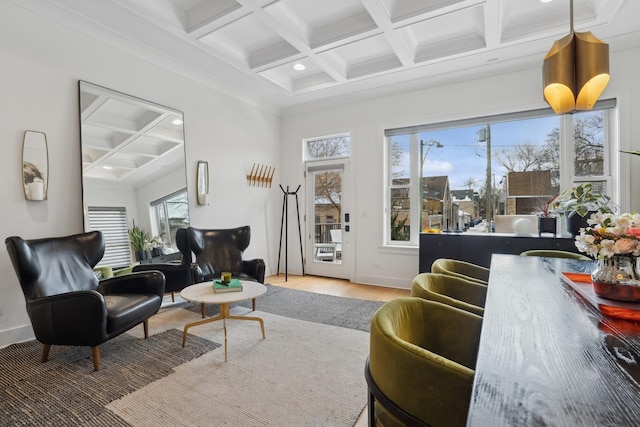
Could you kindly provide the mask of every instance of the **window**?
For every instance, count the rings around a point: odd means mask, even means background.
[[[155,216],[157,235],[159,235],[167,246],[175,246],[175,237],[177,228],[189,227],[188,198],[186,188],[151,203]]]
[[[592,182],[595,189],[614,197],[616,193],[611,176],[610,160],[612,149],[611,115],[615,105],[615,100],[600,101],[593,111],[558,116],[546,109],[444,123],[386,130],[388,170],[385,218],[388,244],[417,245],[420,232],[426,229],[444,231],[474,230],[484,231],[493,226],[495,215],[535,214],[549,198],[575,183]]]
[[[102,231],[105,242],[105,254],[97,266],[110,266],[114,268],[130,266],[132,258],[127,226],[126,209],[123,207],[88,207],[88,212],[89,230],[92,231],[98,230]]]
[[[325,159],[349,157],[351,154],[351,147],[350,134],[342,134],[308,139],[303,141],[304,145],[303,151],[305,161],[314,160],[321,160]]]

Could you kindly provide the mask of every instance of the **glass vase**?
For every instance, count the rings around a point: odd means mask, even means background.
[[[640,301],[640,277],[638,273],[637,263],[638,259],[636,257],[625,255],[616,255],[609,258],[598,259],[598,263],[591,275],[595,293],[601,297],[621,301],[630,301],[635,302]]]

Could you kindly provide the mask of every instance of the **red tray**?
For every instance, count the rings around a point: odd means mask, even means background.
[[[635,303],[618,301],[602,298],[595,294],[590,274],[580,273],[574,273],[564,272],[560,275],[564,281],[602,313],[607,316],[631,320],[640,321],[640,303]]]

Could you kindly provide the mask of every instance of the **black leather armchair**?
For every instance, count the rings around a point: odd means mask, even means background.
[[[6,245],[25,297],[27,310],[37,340],[44,344],[42,361],[47,362],[51,345],[91,346],[95,371],[100,369],[99,345],[143,322],[145,339],[148,335],[148,318],[155,314],[160,307],[164,291],[164,278],[161,272],[143,272],[109,278],[99,282],[93,270],[104,254],[104,240],[101,232],[95,231],[63,237],[32,240],[24,240],[19,237],[10,237],[5,240]]]
[[[233,277],[242,280],[250,280],[264,283],[265,269],[264,259],[243,260],[243,253],[249,245],[251,234],[249,225],[230,229],[197,229],[190,226],[187,230],[190,248],[195,255],[197,267],[194,274],[194,282],[200,282],[219,278],[221,272],[231,272]],[[255,311],[255,299],[253,299],[253,308]]]
[[[152,271],[156,270],[162,272],[165,277],[165,292],[171,292],[172,300],[175,301],[175,293],[194,283],[192,268],[193,268],[192,259],[192,253],[189,244],[186,228],[181,228],[176,230],[176,244],[182,255],[181,263],[140,264],[133,267],[133,272],[148,271]]]

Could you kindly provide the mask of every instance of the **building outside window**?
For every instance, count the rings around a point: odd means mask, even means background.
[[[385,215],[386,243],[393,245],[417,245],[420,231],[438,231],[443,232],[468,230],[485,231],[492,226],[495,215],[536,214],[550,197],[573,185],[584,182],[593,182],[594,190],[603,192],[615,198],[616,193],[611,176],[611,154],[618,142],[612,139],[611,117],[615,109],[615,100],[600,101],[594,110],[570,115],[557,116],[547,109],[444,123],[385,130],[388,172]]]

